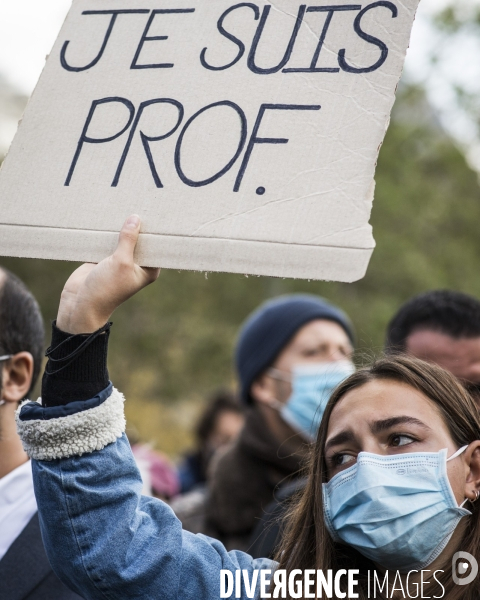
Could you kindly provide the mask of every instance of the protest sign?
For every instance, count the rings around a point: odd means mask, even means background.
[[[375,164],[387,127],[408,44],[418,0],[394,0],[351,5],[338,0],[302,4],[293,0],[238,2],[231,0],[75,0],[45,67],[0,174],[0,255],[98,262],[113,250],[122,221],[131,213],[138,213],[144,222],[136,260],[145,266],[345,281],[353,281],[364,276],[374,245],[369,219],[373,200]]]

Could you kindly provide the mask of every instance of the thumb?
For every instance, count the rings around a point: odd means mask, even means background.
[[[129,263],[133,263],[133,255],[139,237],[141,221],[139,215],[131,215],[125,222],[120,232],[118,244],[115,253],[116,257],[120,259],[122,262]]]

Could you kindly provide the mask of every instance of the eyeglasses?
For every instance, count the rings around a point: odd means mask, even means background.
[[[0,362],[10,360],[15,355],[2,355],[4,356],[0,356]]]

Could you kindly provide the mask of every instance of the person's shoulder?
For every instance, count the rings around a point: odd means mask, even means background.
[[[275,499],[277,503],[281,504],[287,502],[293,498],[297,494],[303,491],[307,483],[307,477],[301,477],[288,482],[279,488],[275,495]]]
[[[212,458],[208,470],[207,477],[210,481],[214,481],[219,475],[224,476],[232,472],[232,469],[238,468],[239,465],[242,461],[242,453],[238,443],[236,441],[217,451]]]
[[[244,475],[251,473],[260,467],[260,462],[253,456],[248,453],[238,439],[225,448],[217,452],[213,458],[209,467],[208,479],[214,481],[219,477],[224,480],[235,480]]]
[[[58,579],[54,572],[52,570],[45,579],[32,595],[28,596],[28,600],[43,600],[46,598],[53,598],[56,600],[84,600],[83,598],[70,589]]]
[[[47,598],[55,598],[55,600],[81,600],[83,599],[62,583],[52,570],[45,551],[41,535],[38,513],[35,513],[23,530],[10,547],[0,563],[0,598],[16,597],[31,600],[43,600]]]

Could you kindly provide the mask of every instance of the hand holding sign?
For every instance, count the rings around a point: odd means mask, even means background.
[[[332,0],[310,4],[289,0],[242,2],[231,0],[177,0],[171,5],[150,0],[74,0],[73,6],[48,61],[1,174],[2,220],[0,224],[0,254],[98,262],[113,251],[116,234],[127,214],[138,213],[144,224],[136,255],[141,264],[173,268],[351,281],[363,277],[374,246],[369,219],[373,198],[375,162],[385,134],[418,0],[370,2],[364,5]]]
[[[84,264],[73,273],[66,283],[62,293],[57,319],[57,325],[62,331],[74,334],[91,333],[101,328],[110,318],[115,309],[139,291],[157,279],[160,272],[159,269],[139,267],[134,261],[134,252],[140,231],[140,220],[137,215],[133,215],[126,220],[120,234],[116,251],[97,265],[91,264]]]

